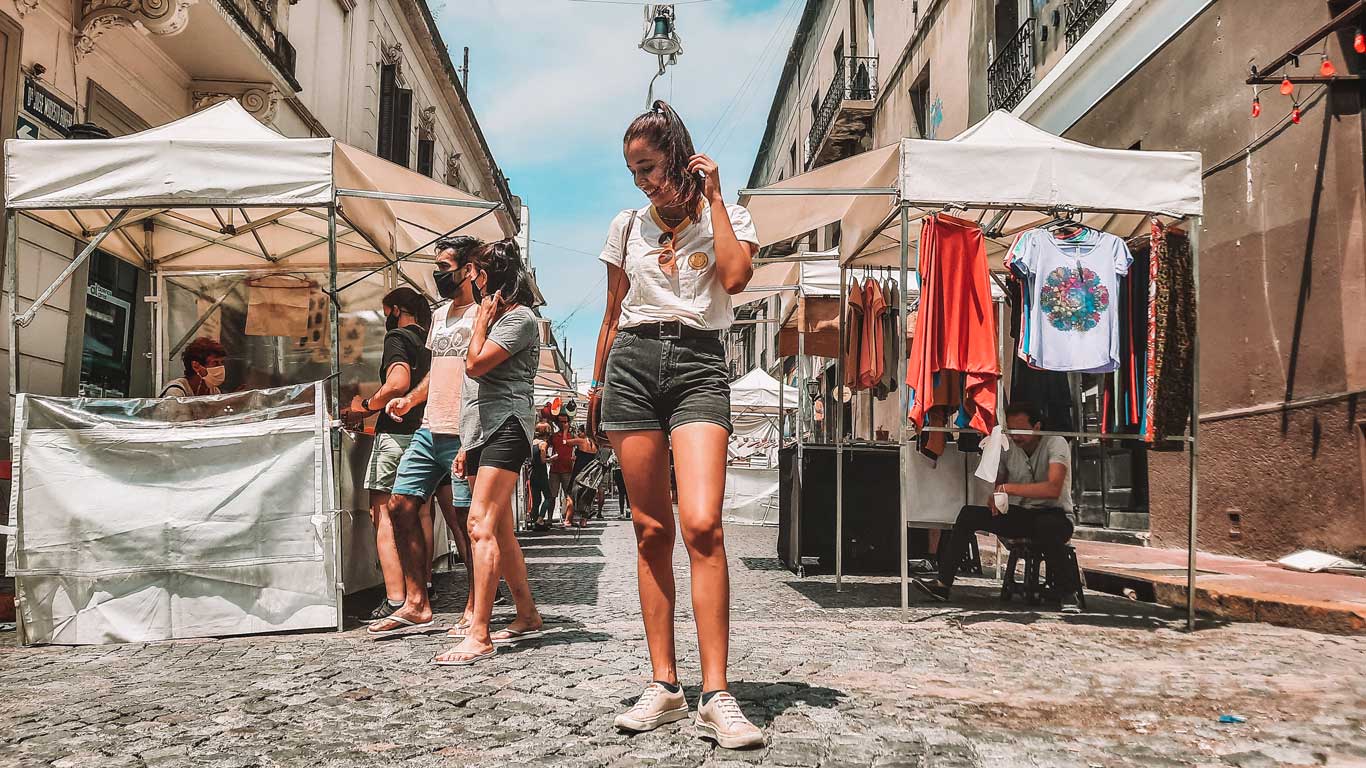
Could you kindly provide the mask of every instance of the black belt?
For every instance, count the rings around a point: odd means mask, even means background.
[[[719,339],[719,331],[700,330],[676,321],[668,322],[642,324],[620,329],[621,331],[644,338],[667,340],[698,339],[715,340]]]

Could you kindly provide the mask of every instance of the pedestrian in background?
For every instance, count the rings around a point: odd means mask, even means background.
[[[539,531],[549,530],[549,518],[553,514],[554,498],[551,492],[549,480],[549,440],[551,433],[551,428],[548,422],[541,421],[536,424],[535,438],[532,443],[530,473],[530,484],[532,500],[531,508],[534,528]]]
[[[478,305],[466,360],[461,410],[461,448],[453,467],[453,475],[468,477],[473,490],[469,527],[474,575],[474,610],[466,634],[456,646],[434,658],[435,665],[468,666],[495,655],[498,646],[541,636],[544,624],[530,592],[524,556],[515,535],[512,500],[531,449],[534,380],[539,361],[539,320],[530,308],[535,299],[531,282],[515,240],[504,240],[477,248],[473,254],[475,275],[471,282]],[[491,633],[489,625],[500,575],[507,580],[516,606],[516,618],[504,629]]]

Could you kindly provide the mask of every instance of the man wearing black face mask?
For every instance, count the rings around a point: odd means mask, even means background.
[[[403,456],[391,494],[388,508],[403,574],[403,604],[370,626],[371,636],[391,635],[430,625],[432,612],[425,582],[430,555],[424,545],[420,523],[420,507],[448,474],[460,449],[460,410],[466,351],[472,337],[476,305],[470,293],[472,268],[470,254],[481,242],[468,236],[436,243],[437,269],[434,278],[438,292],[449,301],[435,310],[425,345],[431,354],[431,371],[408,395],[391,400],[384,409],[393,418],[408,418],[413,409],[425,404],[425,417]],[[471,498],[468,484],[461,478],[452,478],[452,498],[457,520],[467,516]],[[451,526],[454,535],[465,526],[458,524]]]

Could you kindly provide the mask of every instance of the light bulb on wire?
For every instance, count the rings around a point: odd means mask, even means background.
[[[1284,76],[1279,88],[1280,94],[1288,96],[1294,92],[1294,85],[1287,76]]]
[[[1293,108],[1291,114],[1291,122],[1296,125],[1301,124],[1301,109],[1297,103]]]
[[[1259,118],[1262,112],[1262,107],[1258,96],[1254,96],[1251,108],[1251,116],[1254,118]]]
[[[1354,38],[1353,47],[1356,52],[1361,53],[1366,53],[1366,34],[1361,29],[1357,29]]]
[[[1331,60],[1325,52],[1322,57],[1319,73],[1321,77],[1332,77],[1336,75],[1336,69]]]

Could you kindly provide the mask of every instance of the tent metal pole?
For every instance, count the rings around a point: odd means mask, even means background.
[[[167,360],[165,345],[166,340],[167,298],[166,290],[167,286],[164,274],[160,269],[153,269],[153,278],[157,300],[153,307],[153,323],[154,327],[153,342],[153,348],[156,359],[154,364],[155,390],[159,394],[164,383],[165,367]]]
[[[1188,235],[1191,251],[1191,266],[1193,286],[1195,297],[1195,329],[1192,335],[1192,376],[1189,466],[1189,502],[1187,584],[1188,588],[1187,611],[1187,630],[1193,632],[1196,626],[1196,591],[1197,561],[1196,553],[1198,513],[1198,462],[1200,403],[1200,377],[1199,315],[1200,301],[1199,238],[1203,221],[1202,217],[1193,217]]]
[[[19,327],[17,323],[17,219],[14,209],[6,209],[5,274],[5,289],[8,294],[6,308],[6,323],[10,337],[8,353],[8,383],[10,427],[9,434],[13,434],[13,419],[15,407],[15,399],[19,390],[18,375],[19,353]]]
[[[901,406],[899,416],[898,454],[900,473],[898,480],[899,521],[898,538],[900,557],[899,561],[901,580],[901,620],[906,621],[909,616],[909,574],[908,557],[909,493],[902,481],[908,470],[906,463],[907,452],[905,448],[909,433],[909,403],[905,402],[905,383],[908,355],[906,342],[908,315],[908,302],[905,296],[908,292],[909,228],[908,206],[903,201],[900,205],[900,288],[904,293],[899,303],[901,316],[898,335],[899,365],[898,387],[901,393]]]
[[[838,322],[839,344],[839,356],[836,361],[835,401],[836,405],[836,494],[835,581],[837,593],[843,590],[843,558],[844,486],[843,482],[844,448],[844,392],[846,341],[845,315],[847,311],[847,270],[841,261],[839,276],[840,301]]]
[[[804,300],[802,286],[802,267],[798,264],[798,286],[794,296],[798,304],[797,310],[798,326],[798,347],[796,361],[798,375],[795,468],[793,475],[796,481],[794,486],[797,512],[796,519],[800,521],[802,509],[801,498],[804,491],[804,437],[806,422],[806,385],[807,377],[805,367],[805,312],[801,305]],[[779,313],[781,313],[782,300],[780,295],[778,301]],[[785,387],[780,386],[780,398]],[[796,530],[800,533],[800,522]],[[797,555],[800,559],[800,545]]]
[[[342,540],[341,477],[340,384],[339,302],[337,291],[338,256],[337,251],[337,206],[335,202],[327,208],[329,276],[329,316],[331,353],[330,358],[331,372],[328,380],[329,398],[329,430],[332,459],[332,525],[337,627],[339,632],[344,630],[344,592]]]
[[[115,215],[105,227],[91,239],[73,260],[33,302],[26,311],[15,319],[15,323],[24,327],[29,326],[38,312],[55,293],[88,258],[99,246],[107,236],[116,230],[130,211],[125,208]]]
[[[739,197],[787,196],[895,196],[899,195],[899,189],[890,187],[884,188],[871,187],[867,188],[796,188],[784,189],[766,188],[744,189],[740,190]]]

